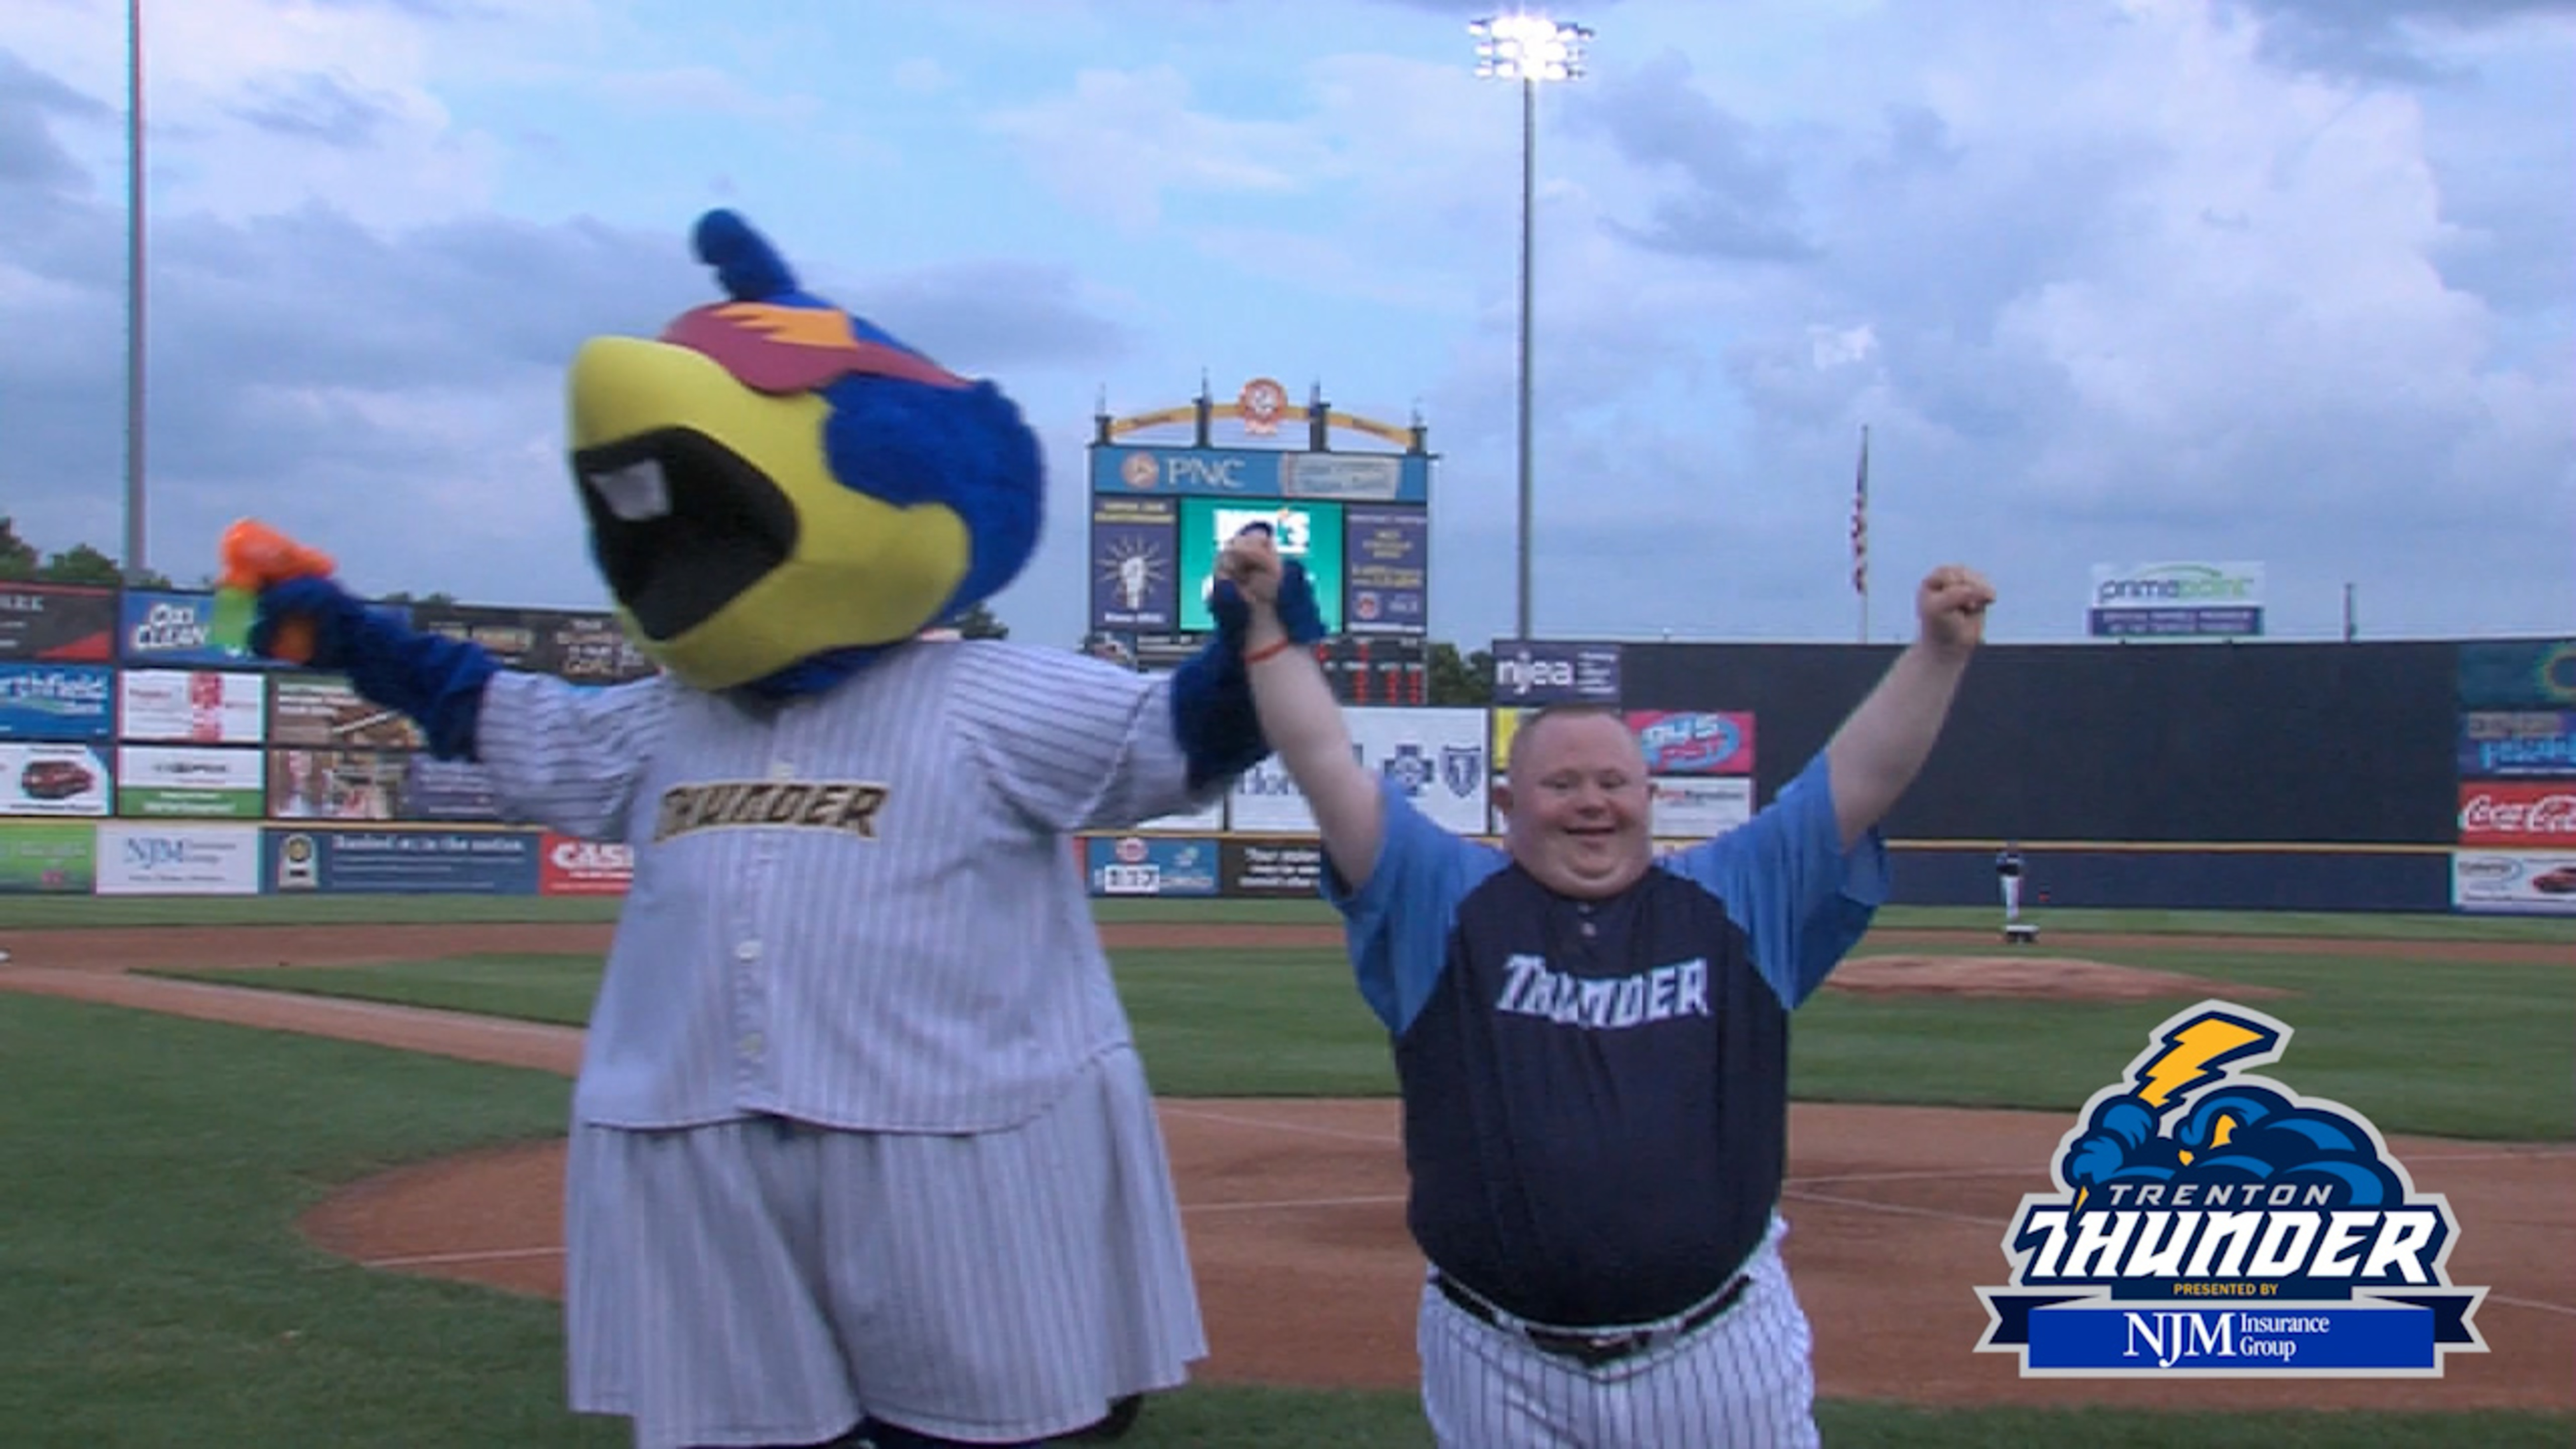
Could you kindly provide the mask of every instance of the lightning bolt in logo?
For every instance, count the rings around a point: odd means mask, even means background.
[[[2148,1059],[2133,1075],[2139,1098],[2160,1112],[2191,1092],[2224,1076],[2217,1068],[2276,1048],[2280,1037],[2275,1031],[2218,1011],[2196,1017],[2165,1036],[2163,1051]]]

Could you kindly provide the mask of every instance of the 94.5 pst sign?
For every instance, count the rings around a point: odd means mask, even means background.
[[[2445,1353],[2487,1351],[2470,1317],[2488,1289],[2454,1287],[2444,1267],[2459,1226],[2442,1195],[2418,1194],[2372,1122],[2336,1102],[2304,1096],[2247,1070],[2282,1056],[2292,1030],[2274,1017],[2210,999],[2164,1022],[2123,1078],[2095,1094],[2051,1162],[2056,1193],[2026,1195],[2001,1244],[2011,1268],[2009,1287],[1976,1289],[1991,1318],[1976,1351],[2019,1354],[2023,1377],[2162,1378],[2441,1377]]]

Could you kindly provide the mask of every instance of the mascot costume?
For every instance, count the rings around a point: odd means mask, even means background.
[[[358,692],[419,722],[435,754],[478,761],[509,818],[634,847],[635,873],[593,1012],[574,1098],[566,1198],[569,1394],[575,1411],[627,1416],[641,1447],[1022,1444],[1125,1424],[1143,1393],[1177,1385],[1206,1349],[1161,1136],[1068,837],[1201,806],[1267,752],[1242,667],[1242,600],[1218,589],[1220,627],[1205,649],[1167,677],[1139,675],[1063,649],[921,637],[1010,583],[1040,536],[1043,473],[1037,440],[995,386],[959,377],[801,286],[769,243],[731,212],[701,218],[694,245],[730,300],[686,311],[658,339],[592,338],[569,373],[570,458],[597,566],[657,676],[603,689],[505,668],[472,643],[410,630],[321,575],[268,581],[258,590],[252,648],[347,674]],[[1308,592],[1298,632],[1322,633]]]

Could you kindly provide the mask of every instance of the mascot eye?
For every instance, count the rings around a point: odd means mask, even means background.
[[[586,481],[614,516],[623,521],[637,522],[666,516],[672,511],[669,484],[659,460],[647,458],[618,468],[590,473]]]

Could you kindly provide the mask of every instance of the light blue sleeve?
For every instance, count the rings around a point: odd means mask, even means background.
[[[1428,1000],[1443,967],[1458,905],[1477,884],[1506,864],[1504,855],[1495,848],[1454,835],[1419,813],[1396,782],[1380,780],[1384,827],[1378,859],[1366,884],[1350,893],[1327,859],[1321,892],[1345,917],[1348,947],[1362,997],[1391,1032],[1401,1035]]]
[[[1884,838],[1874,826],[1849,852],[1841,849],[1826,756],[1821,750],[1769,805],[1743,826],[1668,857],[1662,864],[1713,891],[1748,938],[1757,969],[1787,1007],[1801,1005],[1864,934],[1887,895],[1889,864]]]

